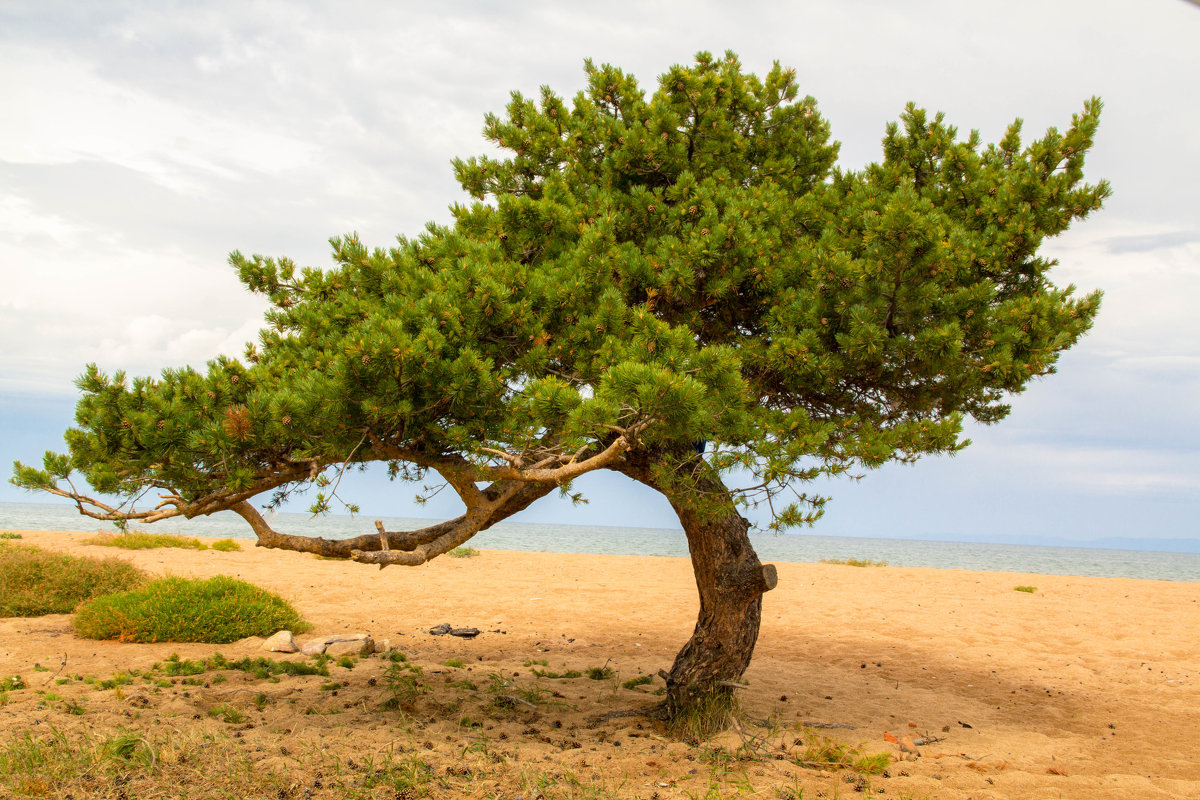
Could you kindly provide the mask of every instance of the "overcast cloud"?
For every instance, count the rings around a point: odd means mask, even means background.
[[[910,99],[993,141],[1020,115],[1027,140],[1069,120],[1093,94],[1106,101],[1098,142],[1088,164],[1089,180],[1110,179],[1116,192],[1103,211],[1049,245],[1059,281],[1106,292],[1097,329],[1060,363],[1060,371],[1015,400],[1011,418],[972,435],[977,444],[958,457],[884,470],[827,487],[836,499],[816,532],[831,534],[982,537],[1025,534],[1081,540],[1107,536],[1195,538],[1200,512],[1200,340],[1195,308],[1200,295],[1200,106],[1191,100],[1200,68],[1200,8],[1180,0],[1098,0],[738,3],[695,2],[296,3],[292,2],[87,3],[32,0],[0,6],[0,462],[37,461],[70,422],[74,378],[88,362],[141,374],[239,352],[258,329],[263,305],[243,291],[224,259],[234,249],[325,265],[328,237],[354,231],[378,247],[448,217],[447,205],[463,199],[449,169],[449,159],[487,151],[479,132],[485,112],[502,110],[512,89],[533,94],[542,83],[569,97],[583,85],[582,59],[618,64],[652,89],[657,75],[701,50],[738,52],[747,67],[761,73],[776,59],[797,69],[803,91],[816,97],[842,145],[842,165],[854,169],[878,157],[882,131]],[[534,506],[525,519],[674,526],[666,503],[608,475],[588,481],[591,507]],[[413,511],[410,491],[375,478],[362,482],[357,499],[370,512],[395,515],[454,512],[449,506]],[[0,500],[28,499],[6,486]]]

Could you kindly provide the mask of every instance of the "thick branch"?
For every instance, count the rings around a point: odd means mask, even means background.
[[[497,481],[511,481],[561,484],[566,483],[583,474],[610,466],[624,453],[636,445],[638,436],[653,420],[644,420],[626,429],[609,444],[604,450],[589,458],[581,460],[578,453],[562,466],[553,468],[519,468],[514,465],[484,468],[479,471],[489,479]]]
[[[479,494],[486,499],[486,515],[481,519],[468,513],[448,521],[412,531],[387,531],[377,522],[378,532],[341,540],[286,534],[274,530],[249,501],[243,501],[231,509],[243,517],[255,532],[258,546],[311,553],[330,558],[352,559],[363,563],[394,564],[415,566],[460,545],[477,533],[518,512],[555,489],[553,485],[515,483],[504,486],[490,486]]]
[[[527,467],[522,457],[485,447],[480,450],[503,458],[507,463],[502,466],[479,466],[458,455],[433,455],[396,446],[367,431],[377,453],[390,460],[403,460],[438,471],[460,494],[468,506],[473,504],[466,498],[473,493],[475,483],[482,481],[564,484],[586,473],[609,466],[623,453],[636,447],[640,434],[657,420],[647,417],[624,428],[612,426],[614,433],[618,434],[605,449],[589,458],[579,460],[589,451],[586,447],[571,456],[549,449],[552,454]],[[545,466],[557,462],[563,463],[557,467]]]

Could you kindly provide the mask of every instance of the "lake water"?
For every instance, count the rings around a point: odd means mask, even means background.
[[[763,561],[817,562],[823,559],[870,559],[898,566],[1189,581],[1200,581],[1200,553],[1129,550],[831,536],[803,534],[752,534],[753,544]],[[686,540],[681,530],[505,522],[477,535],[469,544],[476,548],[571,553],[622,554],[650,556],[687,556]],[[113,530],[112,525],[80,516],[71,506],[34,503],[0,503],[0,530],[29,529],[90,531]],[[331,515],[315,519],[306,514],[281,513],[272,518],[272,526],[282,532],[344,539],[374,531],[374,516]],[[193,520],[171,519],[145,528],[150,531],[212,537],[254,538],[246,522],[231,511]],[[415,529],[430,524],[432,520],[382,517],[387,530]]]

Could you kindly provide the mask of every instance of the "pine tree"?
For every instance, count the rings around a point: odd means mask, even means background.
[[[693,65],[671,67],[650,97],[620,69],[584,62],[588,87],[569,103],[545,87],[537,98],[514,93],[504,116],[487,115],[483,134],[507,155],[456,160],[454,173],[473,201],[453,207],[453,223],[372,251],[354,235],[331,239],[334,269],[299,268],[287,258],[230,256],[244,285],[272,302],[260,340],[244,356],[131,380],[90,365],[79,381],[78,427],[65,433],[70,454],[47,454],[42,470],[15,464],[14,484],[74,499],[81,512],[96,519],[146,522],[232,509],[246,518],[261,544],[385,566],[423,564],[594,469],[616,470],[666,495],[686,532],[701,601],[696,629],[668,674],[663,712],[674,719],[701,708],[719,708],[750,662],[759,627],[762,595],[776,584],[775,569],[758,561],[739,507],[766,503],[775,529],[812,523],[826,500],[802,490],[815,477],[963,448],[962,420],[999,421],[1009,411],[1005,398],[1055,370],[1055,361],[1092,325],[1100,297],[1054,286],[1040,244],[1100,207],[1109,186],[1083,184],[1083,163],[1097,126],[1101,102],[1090,99],[1063,134],[1053,129],[1023,148],[1017,120],[998,144],[983,147],[976,131],[964,140],[942,118],[910,105],[885,134],[882,160],[856,172],[835,167],[838,148],[812,97],[799,98],[794,72],[777,64],[762,78],[744,73],[736,57],[700,54]],[[314,512],[329,510],[344,469],[384,461],[394,477],[412,482],[435,476],[459,494],[466,512],[422,531],[379,531],[341,542],[273,531],[252,502],[275,504],[315,483]],[[122,497],[120,506],[78,492],[70,473],[78,471],[99,494]],[[150,491],[162,499],[153,509],[134,505]]]

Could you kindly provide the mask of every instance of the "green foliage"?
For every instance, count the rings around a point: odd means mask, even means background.
[[[605,666],[588,668],[585,673],[588,678],[592,680],[606,680],[613,677],[614,671],[606,665]]]
[[[176,652],[169,656],[164,664],[155,666],[160,668],[165,675],[172,677],[202,674],[206,670],[217,666],[198,660],[182,660]],[[223,669],[224,657],[217,655],[218,662]]]
[[[314,511],[329,510],[338,487],[323,470],[382,460],[398,478],[416,481],[435,469],[459,488],[485,481],[527,457],[554,465],[598,454],[618,437],[654,467],[659,486],[700,508],[719,507],[724,492],[699,492],[700,460],[719,473],[751,473],[736,499],[747,504],[770,501],[774,528],[805,524],[820,515],[825,500],[798,490],[812,477],[959,450],[964,416],[990,424],[1009,413],[1006,398],[1047,373],[1093,323],[1100,296],[1054,285],[1041,245],[1102,206],[1110,187],[1083,183],[1084,158],[1093,143],[1102,104],[1091,98],[1063,132],[1053,128],[1023,147],[1019,120],[992,146],[911,104],[885,131],[882,159],[859,170],[835,169],[838,147],[813,98],[801,96],[794,71],[775,64],[763,77],[745,73],[735,55],[698,54],[694,64],[669,68],[650,92],[618,68],[585,62],[587,87],[568,101],[546,88],[533,98],[516,93],[502,115],[486,115],[483,135],[498,154],[455,160],[454,174],[473,202],[452,207],[453,221],[386,249],[369,249],[354,235],[331,239],[333,269],[301,268],[287,258],[230,255],[244,286],[272,302],[263,331],[242,362],[226,357],[142,379],[86,367],[68,454],[47,453],[40,468],[15,464],[14,484],[74,496],[61,482],[76,470],[98,491],[134,499],[148,486],[167,487],[192,509],[226,507],[246,496],[274,490],[274,501],[315,482]],[[772,499],[787,489],[798,493],[788,503]],[[703,460],[693,445],[711,444]],[[546,477],[547,493],[563,481]]]
[[[8,531],[0,531],[0,539],[13,540],[19,540],[23,538],[23,535],[19,533]]]
[[[0,617],[28,617],[72,612],[81,603],[105,594],[131,589],[145,582],[146,576],[142,571],[117,558],[97,559],[48,552],[32,546],[0,542]]]
[[[887,566],[886,560],[863,559],[849,558],[843,559],[825,558],[821,558],[820,563],[826,564],[851,566],[860,567],[880,567]]]
[[[226,643],[250,636],[266,636],[282,629],[303,631],[311,628],[288,603],[277,596],[245,582],[224,576],[217,576],[206,580],[170,577],[153,581],[138,590],[100,597],[80,607],[73,622],[76,632],[87,638],[140,642],[172,641]]]
[[[643,675],[636,678],[630,679],[622,682],[621,686],[626,689],[632,690],[639,686],[653,684],[653,675]]]
[[[573,679],[581,677],[584,674],[579,671],[570,669],[561,672],[557,672],[549,670],[541,670],[535,667],[530,670],[534,676],[539,678],[558,679]]]
[[[209,716],[220,718],[224,722],[228,724],[241,724],[247,720],[246,714],[236,707],[224,703],[216,706],[208,711]]]
[[[706,741],[729,726],[730,721],[738,712],[737,700],[730,691],[718,688],[709,690],[697,690],[680,711],[672,716],[668,723],[668,731],[675,738],[684,742],[695,743]]]
[[[412,711],[419,697],[427,691],[426,687],[420,682],[423,672],[420,667],[401,661],[394,661],[384,670],[383,677],[388,696],[382,704],[383,709],[391,710]]]
[[[84,544],[113,547],[132,550],[167,548],[176,548],[200,550],[208,550],[208,545],[193,537],[186,537],[168,534],[154,534],[141,531],[129,531],[116,534],[99,534],[84,541]]]
[[[133,684],[134,680],[132,675],[124,671],[119,671],[108,679],[99,679],[92,677],[85,679],[85,683],[92,685],[97,690],[109,690]]]
[[[1026,593],[1033,593],[1036,591],[1036,587],[1032,586],[1022,585],[1015,587],[1015,591]]]
[[[223,552],[230,552],[241,551],[241,545],[232,539],[226,538],[215,542],[211,545],[211,549]]]
[[[131,732],[126,732],[107,740],[102,747],[103,758],[117,765],[124,766],[152,767],[156,760],[156,754],[152,745],[143,737]]]
[[[470,547],[458,547],[448,551],[446,555],[456,558],[471,558],[479,556],[480,552],[478,549]]]
[[[244,672],[258,679],[269,679],[279,675],[317,675],[328,676],[327,664],[330,659],[313,657],[312,663],[300,660],[285,660],[279,661],[263,657],[245,657],[233,662],[218,652],[211,657],[201,660],[181,659],[178,654],[171,654],[164,663],[153,665],[149,674],[160,673],[168,677],[193,676],[216,670],[227,670]],[[213,682],[218,682],[224,676],[218,675],[213,677]]]
[[[891,764],[891,756],[885,752],[870,754],[866,753],[862,746],[853,746],[829,737],[817,734],[805,728],[803,737],[795,742],[804,748],[793,753],[792,760],[799,765],[820,770],[850,770],[863,774],[883,774]]]

